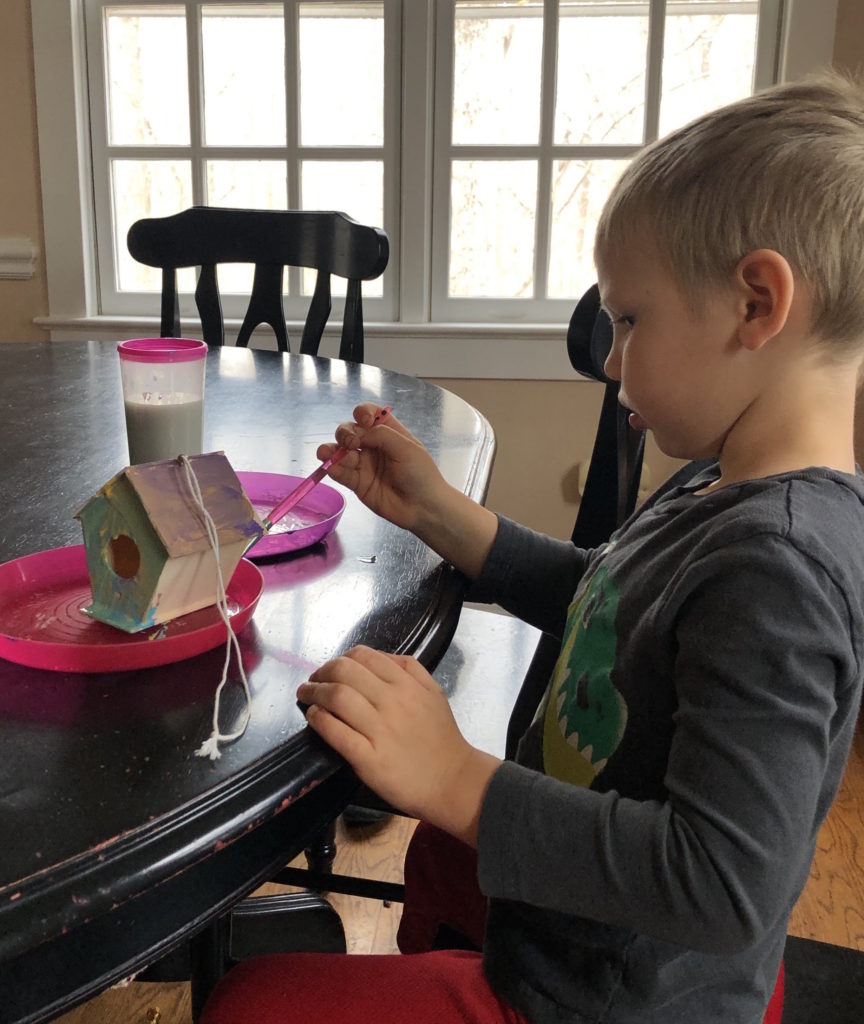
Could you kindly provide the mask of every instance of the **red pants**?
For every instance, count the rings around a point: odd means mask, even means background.
[[[480,952],[432,948],[442,926],[463,937],[479,949],[482,943],[487,903],[476,882],[476,851],[443,832],[420,823],[406,853],[405,870],[406,901],[397,939],[402,955],[287,954],[259,957],[238,964],[218,983],[202,1014],[200,1024],[338,1024],[342,1021],[365,1024],[528,1024],[528,1020],[501,1001],[486,982]]]
[[[414,953],[430,949],[443,926],[461,935],[479,949],[482,945],[486,908],[486,901],[477,884],[477,851],[422,821],[416,829],[406,854],[405,869],[406,901],[397,939],[400,950],[404,953]],[[762,1024],[781,1024],[784,995],[784,969],[781,963],[776,984]]]
[[[200,1024],[332,1024],[345,1020],[362,1024],[445,1024],[528,1024],[528,1020],[498,999],[484,977],[480,953],[461,950],[430,951],[444,928],[480,948],[485,924],[486,901],[477,884],[476,852],[444,833],[421,822],[407,850],[405,865],[406,904],[398,933],[398,946],[404,955],[281,954],[250,959],[233,968],[217,985],[203,1012]],[[763,1024],[780,1024],[783,999],[783,965]]]
[[[470,1024],[527,1024],[525,1019],[510,1009],[495,996],[484,977],[480,953],[447,950],[415,955],[286,954],[258,957],[243,962],[232,968],[218,984],[203,1010],[200,1024],[380,1024],[444,1024],[449,1021]]]

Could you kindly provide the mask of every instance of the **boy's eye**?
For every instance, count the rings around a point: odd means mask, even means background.
[[[611,320],[613,326],[625,325],[627,327],[632,329],[635,319],[633,316],[622,315]]]

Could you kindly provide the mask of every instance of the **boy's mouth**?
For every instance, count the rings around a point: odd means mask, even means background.
[[[637,413],[631,412],[628,418],[628,422],[631,428],[637,431],[645,431],[648,427],[646,421]]]

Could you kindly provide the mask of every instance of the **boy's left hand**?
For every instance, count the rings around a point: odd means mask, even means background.
[[[307,724],[350,763],[361,780],[382,798],[404,812],[435,825],[475,846],[480,809],[489,782],[500,760],[471,746],[461,735],[443,691],[425,669],[413,658],[357,647],[319,667],[297,691],[298,698],[309,705]]]

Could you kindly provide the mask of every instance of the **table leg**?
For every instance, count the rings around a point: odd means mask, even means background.
[[[336,820],[332,819],[328,824],[313,840],[304,852],[309,870],[315,873],[327,874],[331,873],[336,851],[335,833],[336,829]]]

